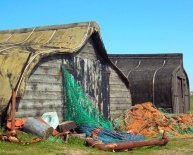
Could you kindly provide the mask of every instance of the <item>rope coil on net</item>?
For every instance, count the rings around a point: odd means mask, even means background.
[[[112,128],[112,123],[108,120],[105,119],[95,107],[86,95],[86,94],[73,77],[65,68],[63,64],[62,67],[62,72],[64,83],[64,94],[66,103],[65,116],[64,116],[66,120],[70,120],[75,122],[77,124],[86,123],[90,125],[101,126],[104,128]]]

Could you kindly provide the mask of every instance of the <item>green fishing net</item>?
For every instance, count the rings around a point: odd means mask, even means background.
[[[63,64],[62,66],[63,77],[64,83],[64,94],[66,103],[65,114],[65,119],[68,120],[73,121],[77,124],[86,123],[90,125],[102,126],[104,128],[112,128],[112,123],[108,120],[105,119],[95,107],[86,95],[86,94],[73,77],[65,68]]]

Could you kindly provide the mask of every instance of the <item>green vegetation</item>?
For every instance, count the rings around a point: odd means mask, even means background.
[[[4,154],[25,155],[27,154],[34,155],[57,154],[75,154],[83,154],[87,153],[90,154],[95,152],[96,151],[95,149],[87,148],[84,144],[84,140],[80,139],[76,137],[70,136],[68,143],[62,142],[52,142],[45,140],[32,144],[19,144],[1,141],[0,142],[0,154]],[[30,134],[18,134],[18,137],[24,142],[31,141],[29,140],[35,137]]]
[[[21,154],[40,155],[48,154],[50,155],[54,154],[73,155],[79,154],[83,155],[85,154],[102,155],[100,154],[107,155],[112,155],[115,153],[111,152],[106,152],[98,150],[95,148],[85,146],[84,142],[83,140],[73,136],[70,136],[67,143],[63,143],[51,142],[44,140],[40,142],[33,144],[18,144],[7,142],[0,141],[0,154],[11,154],[18,155],[16,154],[23,155]],[[135,154],[144,155],[148,154],[149,155],[155,155],[153,154],[160,155],[166,154],[168,155],[177,154],[184,155],[189,154],[189,155],[193,154],[192,143],[193,143],[193,139],[191,138],[179,138],[177,139],[170,139],[169,143],[165,146],[159,146],[149,147],[137,148],[127,151],[119,152],[116,154],[120,155]],[[19,134],[19,137],[24,141],[26,141],[32,138],[33,136],[29,134],[30,135]]]
[[[193,96],[191,96],[190,99],[190,112],[193,113]]]
[[[112,155],[116,153],[111,152],[107,152],[101,151],[95,148],[85,146],[84,140],[78,138],[73,136],[70,136],[67,143],[63,142],[64,143],[52,142],[44,140],[40,142],[33,144],[17,144],[8,142],[0,141],[0,154],[4,154],[25,155],[27,154],[32,155],[42,155],[46,154],[51,155],[74,155],[78,154],[83,155],[91,155],[89,154],[98,155]],[[118,152],[115,154],[122,155],[147,155],[145,154],[152,155],[165,155],[163,154],[171,155],[175,154],[180,155],[184,155],[188,154],[189,155],[193,154],[193,150],[192,146],[193,142],[193,138],[171,138],[170,137],[169,142],[166,146],[159,146],[147,147],[137,148],[127,151]],[[25,142],[30,140],[30,139],[34,137],[33,135],[29,134],[18,134],[19,138],[23,141]],[[191,112],[193,112],[193,96],[192,95],[190,100],[191,102]],[[0,129],[0,133],[4,132]]]

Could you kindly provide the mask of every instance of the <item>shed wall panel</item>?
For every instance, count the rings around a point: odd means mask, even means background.
[[[119,76],[115,70],[110,67],[108,63],[101,55],[92,39],[89,39],[87,43],[78,52],[73,54],[59,55],[55,55],[47,57],[42,59],[34,69],[31,74],[28,80],[23,98],[18,98],[17,103],[17,108],[16,117],[39,116],[46,112],[57,111],[60,121],[64,119],[65,109],[65,104],[64,93],[61,70],[61,65],[64,64],[69,72],[72,74],[77,82],[82,88],[86,93],[89,98],[94,105],[105,118],[114,117],[118,114],[120,114],[131,106],[131,99],[130,92]]]
[[[81,50],[75,54],[71,55],[56,55],[47,57],[40,61],[40,62],[32,72],[31,76],[29,78],[26,86],[26,90],[22,99],[17,99],[17,108],[16,117],[39,116],[46,112],[53,111],[57,111],[60,121],[63,120],[65,103],[63,88],[61,69],[62,62],[66,66],[68,71],[73,75],[75,79],[83,89],[97,109],[107,118],[109,117],[109,98],[108,94],[109,90],[108,87],[109,83],[108,68],[108,63],[102,59],[95,48],[93,44],[92,40],[89,40],[85,46]]]
[[[17,101],[17,108],[16,117],[35,117],[40,116],[44,113],[47,112],[56,111],[58,114],[60,120],[62,120],[64,103],[63,92],[61,71],[60,69],[62,62],[61,56],[52,57],[52,56],[42,60],[34,69],[28,80],[23,98],[22,99],[18,98]]]
[[[126,86],[120,78],[115,71],[115,70],[110,67],[109,66],[110,72],[109,84],[110,86],[110,114],[112,119],[121,114],[126,110],[131,107],[131,97],[129,89]]]
[[[108,78],[109,80],[108,73],[108,64],[98,53],[92,40],[89,40],[85,46],[74,56],[70,56],[64,57],[64,64],[69,70],[74,77],[75,79],[78,83],[88,95],[90,100],[104,117],[107,118],[109,117],[109,106],[108,87],[109,83]]]
[[[127,54],[125,55],[117,54],[115,55],[109,55],[114,64],[117,66],[128,79],[130,83],[130,87],[132,99],[133,104],[142,103],[148,101],[153,102],[155,106],[163,108],[169,112],[178,113],[186,113],[190,110],[189,91],[189,84],[188,77],[183,67],[183,54],[142,54],[133,55]]]

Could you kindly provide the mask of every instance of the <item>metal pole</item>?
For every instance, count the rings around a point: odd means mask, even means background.
[[[11,131],[14,131],[15,129],[15,114],[16,100],[16,93],[14,89],[13,88],[12,97],[12,102],[11,115]]]
[[[138,147],[149,146],[157,146],[166,145],[168,143],[168,139],[165,132],[163,133],[163,137],[159,139],[143,140],[139,141],[123,142],[116,143],[102,144],[98,142],[98,143],[91,138],[87,139],[86,140],[87,145],[95,147],[101,150],[107,151],[108,150],[122,150],[134,148]]]

